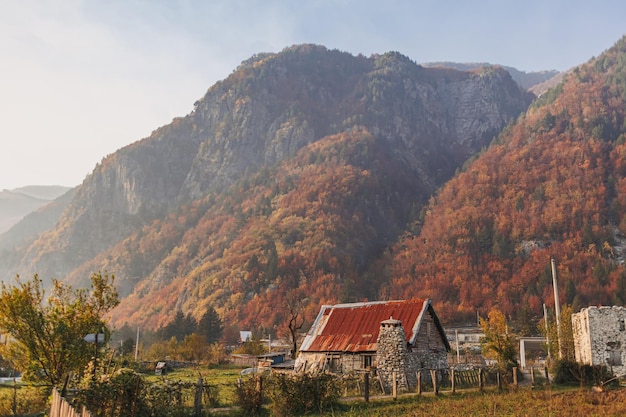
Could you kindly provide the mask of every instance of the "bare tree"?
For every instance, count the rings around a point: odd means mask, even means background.
[[[286,309],[288,313],[288,324],[289,338],[292,348],[291,352],[292,358],[296,357],[298,349],[299,334],[305,322],[304,313],[304,308],[309,298],[301,298],[299,293],[292,293],[290,297],[287,297],[286,305]]]

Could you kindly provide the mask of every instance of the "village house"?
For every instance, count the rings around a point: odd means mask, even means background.
[[[408,386],[415,387],[417,370],[436,369],[447,368],[447,356],[450,346],[444,330],[431,304],[431,300],[414,300],[385,301],[330,305],[324,305],[300,347],[294,368],[296,372],[328,372],[346,373],[375,369],[387,386],[394,371]]]
[[[582,364],[595,366],[600,365],[606,366],[619,376],[626,375],[626,308],[618,306],[607,306],[597,307],[593,306],[582,309],[580,312],[572,314],[572,327],[576,361]]]

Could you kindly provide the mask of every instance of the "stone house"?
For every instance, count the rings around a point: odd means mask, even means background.
[[[582,309],[580,312],[572,314],[572,327],[576,361],[588,365],[605,365],[617,375],[626,375],[626,308],[618,306],[607,306],[597,307],[593,306]]]
[[[410,387],[416,386],[416,374],[418,370],[447,368],[447,356],[450,346],[444,330],[433,308],[430,300],[405,300],[370,302],[330,305],[324,305],[300,347],[294,368],[295,372],[335,372],[343,374],[358,371],[375,370],[387,386],[394,371]]]

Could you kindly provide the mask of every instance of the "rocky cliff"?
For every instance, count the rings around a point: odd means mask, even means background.
[[[403,168],[405,175],[415,177],[421,185],[419,201],[424,201],[472,155],[488,144],[503,127],[527,108],[533,96],[521,90],[504,69],[490,68],[469,72],[421,67],[399,53],[388,53],[370,57],[356,56],[314,45],[302,45],[288,48],[278,54],[262,54],[242,63],[229,77],[211,87],[190,114],[154,131],[151,136],[128,146],[105,158],[76,190],[76,194],[56,225],[30,244],[28,248],[0,259],[4,270],[25,275],[37,272],[44,277],[66,277],[88,266],[92,269],[107,265],[107,253],[130,236],[135,236],[154,221],[165,221],[168,215],[204,198],[203,207],[209,207],[244,180],[270,168],[277,169],[300,151],[331,135],[358,129],[368,131]],[[147,277],[160,262],[154,261],[134,269]],[[389,199],[394,193],[393,184],[386,183],[382,198]],[[128,268],[111,272],[124,276]],[[187,260],[201,265],[202,258]]]

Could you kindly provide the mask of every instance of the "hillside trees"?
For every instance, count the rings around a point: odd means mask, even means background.
[[[30,281],[23,281],[16,277],[16,286],[3,283],[0,298],[0,327],[6,330],[12,337],[12,341],[5,346],[3,353],[19,369],[23,371],[25,378],[36,381],[44,381],[57,387],[70,372],[80,375],[92,358],[94,347],[83,339],[90,333],[108,333],[108,327],[104,316],[119,303],[113,275],[96,273],[91,276],[91,289],[75,289],[53,279],[50,295],[46,297],[42,281],[36,274]]]
[[[288,328],[289,308],[283,308],[295,291],[311,301],[299,311],[298,323],[304,318],[304,326],[313,320],[320,304],[375,299],[382,284],[388,275],[368,272],[369,265],[394,240],[416,205],[420,205],[427,186],[403,164],[398,164],[389,145],[363,129],[355,129],[312,143],[288,161],[237,182],[217,200],[191,203],[199,214],[193,229],[187,231],[149,280],[144,280],[115,312],[116,318],[136,322],[153,329],[166,325],[178,308],[200,318],[206,305],[213,305],[223,319],[244,329],[271,329],[274,333]],[[142,239],[160,241],[156,230],[146,230]],[[182,211],[176,216],[170,217],[183,225],[186,213]],[[155,293],[147,303],[142,294]],[[123,258],[123,245],[117,248]]]
[[[153,360],[161,360],[166,357],[189,361],[200,361],[207,360],[214,363],[218,363],[224,360],[224,348],[220,342],[224,329],[221,318],[212,306],[208,306],[200,319],[196,320],[191,313],[184,314],[181,310],[177,311],[172,321],[154,332],[155,338],[149,345],[145,353],[146,357]]]
[[[194,317],[190,313],[184,314],[181,310],[177,310],[172,321],[162,328],[159,333],[160,339],[167,340],[174,338],[180,343],[187,335],[189,335],[197,330],[197,323]]]
[[[432,198],[415,227],[416,233],[407,235],[393,248],[392,281],[390,288],[392,298],[427,297],[433,299],[439,315],[445,321],[462,322],[471,318],[478,309],[483,313],[495,307],[517,322],[530,311],[540,317],[542,302],[552,306],[552,291],[549,270],[550,257],[558,258],[560,266],[561,299],[576,309],[591,304],[612,304],[624,298],[623,237],[626,231],[626,113],[624,84],[618,80],[626,79],[624,39],[599,60],[580,67],[565,79],[559,88],[541,98],[521,117],[501,134],[494,143],[450,181]]]

